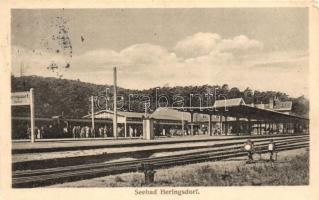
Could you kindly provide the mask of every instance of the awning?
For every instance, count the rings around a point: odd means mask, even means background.
[[[211,115],[215,115],[239,118],[245,118],[253,120],[257,120],[278,122],[284,122],[297,121],[308,122],[309,120],[310,119],[304,117],[288,114],[283,113],[271,110],[258,108],[245,105],[230,105],[232,106],[227,106],[213,107],[215,106],[207,107],[173,107],[173,109],[184,111],[192,113],[199,113]]]

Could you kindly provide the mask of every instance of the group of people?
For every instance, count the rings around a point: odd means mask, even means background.
[[[51,125],[47,126],[49,127],[45,126],[37,127],[37,125],[34,129],[34,132],[35,138],[39,139],[46,138],[51,138],[57,133],[56,128]],[[28,139],[32,138],[31,137],[31,129],[28,125],[27,127],[26,134]]]
[[[91,128],[93,127],[85,126],[73,126],[72,131],[72,137],[75,138],[91,138],[96,137],[96,133],[95,129]],[[105,133],[106,137],[109,131],[106,128]]]
[[[43,126],[39,127],[35,127],[35,128],[34,132],[37,139],[48,138],[84,138],[105,137],[112,137],[112,128],[108,128],[107,126],[101,127],[97,131],[91,127],[87,126],[81,126],[77,125],[72,127],[73,128],[69,127],[58,128],[51,125],[47,126],[49,127]],[[31,135],[31,128],[27,126],[27,138],[30,139]]]
[[[113,127],[111,126],[105,126],[96,127],[94,130],[92,127],[86,126],[80,127],[82,126],[74,126],[72,129],[72,134],[73,138],[90,138],[101,137],[99,138],[113,137]],[[125,128],[123,127],[119,127],[118,125],[118,131],[117,129],[118,135],[118,136],[123,137],[127,136],[128,137],[139,137],[141,134],[141,130],[135,127],[136,128],[129,126],[126,134],[125,133]]]
[[[61,127],[50,124],[41,126],[40,127],[36,126],[34,130],[34,134],[36,139],[59,138],[98,138],[96,137],[102,138],[113,137],[113,127],[105,125],[96,127],[93,129],[91,126],[85,125],[80,126],[80,125],[63,126]],[[142,128],[133,126],[128,126],[125,135],[125,127],[118,126],[117,132],[119,137],[140,137],[142,134]],[[23,138],[27,139],[31,139],[31,130],[30,126],[25,126],[23,131],[24,135],[20,134],[19,139]]]

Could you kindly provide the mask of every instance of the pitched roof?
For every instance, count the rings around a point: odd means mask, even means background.
[[[128,118],[142,118],[143,115],[145,115],[145,113],[134,112],[130,112],[118,111],[117,113],[124,116]]]
[[[176,110],[169,108],[159,108],[153,112],[150,116],[151,117],[158,120],[169,120],[180,121],[183,119],[186,121],[190,122],[191,120],[191,114],[188,112],[184,112]],[[118,115],[123,117],[132,118],[142,119],[145,113],[117,111]],[[103,110],[95,112],[95,118],[108,118],[112,119],[113,111],[109,110]],[[209,119],[208,115],[198,113],[194,113],[193,116],[193,121],[196,122],[207,122]],[[216,116],[212,116],[212,121],[219,121],[219,118]],[[82,118],[91,118],[91,114],[87,115]]]
[[[243,99],[241,98],[236,98],[232,99],[218,100],[215,101],[214,106],[215,108],[222,107],[226,107],[224,106],[229,107],[243,105],[245,105],[245,103]]]
[[[182,120],[182,118],[187,121],[190,121],[191,116],[190,113],[186,112],[183,112],[176,110],[168,108],[157,108],[151,115],[151,117],[155,119],[168,120],[178,120],[176,121]]]
[[[186,121],[190,122],[191,120],[191,114],[188,112],[184,112],[180,111],[170,108],[158,108],[158,109],[154,111],[151,115],[154,119],[167,120],[174,120],[178,121],[182,120],[182,118]],[[209,119],[208,115],[198,113],[194,113],[193,116],[194,123],[195,122],[207,122]],[[219,121],[219,118],[216,116],[212,116],[212,121]]]
[[[130,118],[142,118],[142,117],[144,114],[145,113],[131,112],[118,111],[117,114],[120,116]],[[106,115],[113,115],[114,112],[111,110],[100,110],[102,111],[98,111],[94,113],[95,117],[98,118],[110,118]],[[88,115],[84,116],[82,117],[84,118],[91,118],[91,114]]]

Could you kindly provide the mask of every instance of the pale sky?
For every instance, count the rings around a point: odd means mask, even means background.
[[[208,84],[213,85],[226,83],[233,87],[281,91],[293,96],[308,95],[308,10],[304,8],[212,8],[208,9],[87,9],[65,10],[12,10],[12,74],[19,76],[21,66],[24,66],[24,75],[56,76],[56,72],[46,69],[52,63],[56,63],[60,67],[59,74],[68,79],[78,79],[82,81],[100,84],[112,84],[112,68],[117,65],[119,86],[132,89],[145,89],[167,84],[171,86],[199,85]],[[65,40],[73,48],[65,47]],[[64,68],[67,63],[71,64],[68,68]],[[64,40],[57,36],[64,36]]]

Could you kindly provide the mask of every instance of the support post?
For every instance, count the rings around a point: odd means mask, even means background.
[[[92,131],[96,130],[95,129],[94,113],[94,96],[91,96],[91,110],[92,114],[91,117],[91,121],[92,125],[91,123],[92,128]]]
[[[288,131],[287,127],[287,123],[285,122],[284,121],[284,125],[285,129],[284,127],[285,133],[286,135],[287,133],[287,129]]]
[[[219,116],[220,122],[220,136],[223,132],[223,127],[222,116],[221,115]]]
[[[242,125],[240,121],[239,122],[239,117],[236,117],[236,122],[235,127],[237,127],[237,132],[238,130],[237,135],[240,135],[242,131],[241,126],[242,128]]]
[[[229,134],[228,133],[228,129],[227,116],[225,116],[225,135]]]
[[[211,119],[212,121],[212,117],[209,113],[209,117],[208,130],[208,135],[212,136],[212,126]]]
[[[288,121],[287,126],[287,133],[290,134],[291,133],[291,129],[290,131],[291,128],[291,124],[290,121]]]
[[[124,133],[126,139],[127,135],[127,117],[125,117],[124,127],[125,135]]]
[[[31,126],[31,133],[30,140],[31,138],[31,143],[34,143],[35,141],[35,115],[34,100],[34,90],[32,87],[30,90],[30,110]]]
[[[284,134],[288,133],[286,131],[286,122],[283,122],[282,125],[283,129],[281,130],[283,130],[283,134]]]
[[[248,124],[247,131],[250,136],[251,134],[251,120],[252,119],[248,118]]]
[[[191,129],[191,133],[189,134],[194,135],[194,129],[193,125],[194,127],[193,118],[193,114],[195,113],[191,112],[190,115],[191,113],[191,125],[190,123]]]
[[[300,132],[299,128],[300,130],[300,126],[299,123],[296,123],[295,133],[299,133]]]
[[[181,112],[182,122],[182,133],[184,137],[185,133],[185,128],[184,125],[185,127],[184,122],[184,112]]]
[[[113,124],[113,135],[116,140],[117,138],[117,72],[116,67],[113,68],[114,78],[114,86],[113,84],[114,90],[114,104],[113,102],[114,107]]]
[[[146,118],[143,118],[143,139],[150,140],[154,139],[154,131],[153,126],[154,128],[154,122],[153,118],[148,117],[144,117]]]

